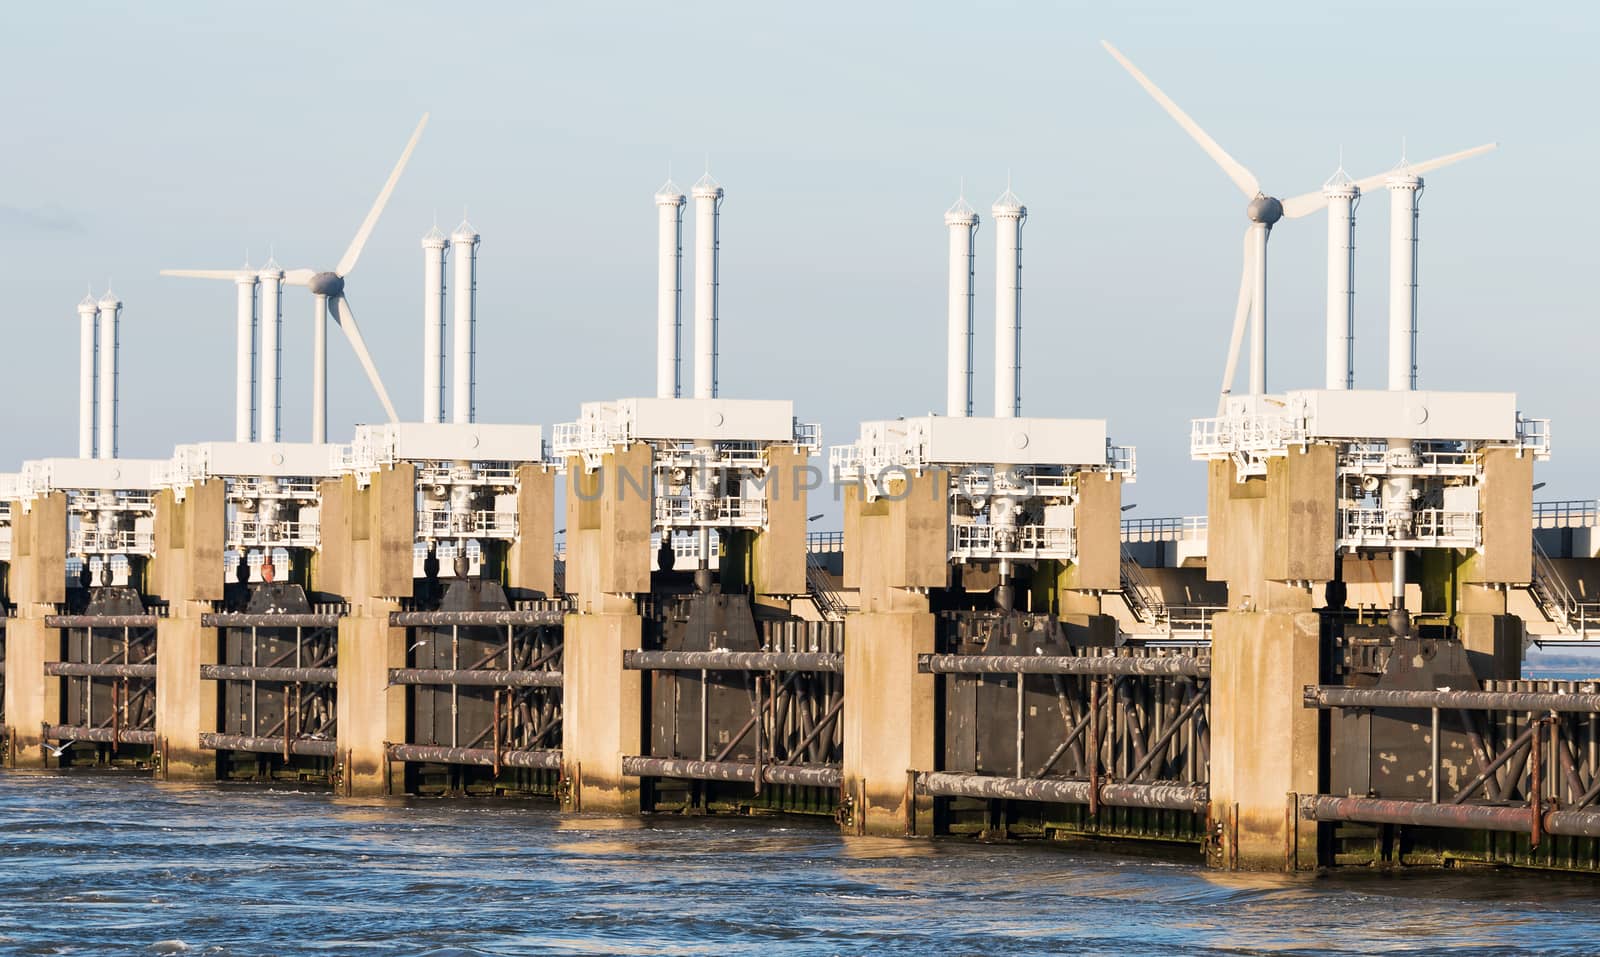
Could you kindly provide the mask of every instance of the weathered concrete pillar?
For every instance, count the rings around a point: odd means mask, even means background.
[[[322,487],[323,512],[316,588],[342,595],[350,604],[350,613],[339,623],[337,665],[337,749],[345,794],[381,794],[390,786],[386,745],[405,740],[405,696],[402,689],[388,687],[388,669],[406,666],[406,630],[389,625],[389,615],[412,593],[415,528],[415,468],[407,462],[374,473],[367,488],[358,489],[354,475],[326,481]]]
[[[508,584],[512,587],[555,597],[554,512],[555,469],[546,466],[526,464],[518,467],[518,538],[508,552]]]
[[[1210,797],[1213,835],[1209,859],[1214,866],[1245,869],[1284,869],[1316,862],[1316,830],[1299,828],[1290,807],[1291,794],[1319,792],[1319,716],[1302,705],[1302,687],[1321,682],[1320,617],[1312,605],[1313,588],[1333,578],[1335,547],[1335,455],[1332,446],[1313,445],[1270,460],[1267,475],[1237,481],[1233,462],[1210,462],[1208,505],[1210,534],[1208,578],[1228,582],[1228,611],[1214,618],[1212,639]]]
[[[938,469],[889,480],[885,495],[869,503],[859,485],[845,488],[845,586],[860,589],[860,610],[846,617],[843,728],[844,751],[843,788],[853,808],[847,828],[862,834],[932,834],[933,800],[914,795],[910,774],[935,769],[935,676],[917,673],[917,655],[934,652],[936,632],[925,589],[948,587],[948,472]]]
[[[1056,616],[1067,626],[1075,641],[1097,644],[1110,644],[1116,639],[1117,625],[1114,616],[1105,614],[1101,594],[1121,589],[1121,506],[1122,476],[1101,472],[1081,472],[1076,475],[1079,497],[1074,513],[1077,560],[1063,566],[1058,581]]]
[[[1479,501],[1482,512],[1483,548],[1469,555],[1459,568],[1455,626],[1475,672],[1481,680],[1519,678],[1526,627],[1520,618],[1507,613],[1505,587],[1528,584],[1532,575],[1532,516],[1533,456],[1502,448],[1484,452],[1484,474]]]
[[[650,591],[651,467],[653,454],[650,446],[640,443],[629,446],[616,445],[596,471],[586,471],[581,457],[568,459],[566,498],[566,585],[575,607],[565,620],[563,663],[563,773],[568,785],[566,800],[570,809],[634,813],[640,809],[639,781],[622,774],[622,756],[641,753],[643,690],[641,673],[623,670],[622,652],[640,648],[643,626],[633,596]]]
[[[43,724],[60,718],[60,680],[44,676],[43,664],[59,658],[60,632],[45,627],[44,617],[56,612],[56,604],[65,601],[66,495],[59,492],[33,499],[25,513],[20,502],[11,502],[13,555],[9,576],[9,590],[17,611],[4,632],[6,645],[5,714],[12,741],[5,758],[10,767],[43,767],[45,762],[41,745]]]
[[[156,494],[155,555],[150,565],[149,590],[169,601],[169,615],[157,623],[156,731],[162,778],[173,780],[215,780],[216,752],[199,747],[199,734],[217,730],[217,683],[200,679],[200,666],[219,662],[218,630],[201,626],[201,616],[224,596],[225,482],[213,479],[187,489],[184,501],[178,502],[173,491],[164,489]]]

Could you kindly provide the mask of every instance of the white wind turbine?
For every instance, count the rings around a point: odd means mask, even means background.
[[[1108,41],[1101,44],[1220,167],[1248,199],[1247,216],[1251,222],[1244,237],[1243,271],[1219,402],[1220,415],[1232,388],[1247,318],[1251,320],[1250,394],[1258,395],[1266,393],[1267,242],[1272,226],[1282,218],[1297,219],[1329,207],[1331,190],[1321,189],[1282,201],[1262,191],[1255,175],[1220,147],[1205,131]],[[1417,175],[1493,150],[1498,144],[1490,143],[1419,163],[1405,165],[1406,171]],[[1357,196],[1363,191],[1383,184],[1395,171],[1388,171],[1343,185]],[[1330,246],[1329,257],[1346,256],[1351,260],[1329,268],[1353,269],[1353,243],[1341,249]],[[1344,215],[1350,216],[1349,207],[1344,207]]]
[[[358,327],[345,290],[345,279],[354,268],[364,247],[396,186],[429,119],[429,114],[424,114],[377,198],[339,262],[331,271],[319,271],[306,268],[286,270],[283,274],[285,284],[309,287],[314,297],[313,341],[312,442],[326,442],[326,400],[327,394],[326,325],[329,314],[344,332],[392,423],[399,419]],[[242,281],[240,270],[175,270],[161,270],[162,275],[171,276]]]

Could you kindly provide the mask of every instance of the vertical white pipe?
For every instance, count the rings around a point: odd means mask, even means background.
[[[236,278],[236,401],[235,442],[246,443],[254,440],[255,335],[256,277],[253,273],[240,273]]]
[[[98,304],[99,317],[100,363],[98,412],[99,420],[99,437],[98,458],[113,459],[118,455],[118,370],[119,357],[118,334],[119,314],[122,303],[109,290]]]
[[[654,195],[658,214],[658,326],[656,392],[657,398],[676,398],[681,396],[681,309],[682,211],[687,199],[670,180]]]
[[[281,311],[281,288],[283,272],[273,260],[257,274],[261,284],[260,316],[261,328],[260,351],[260,421],[259,436],[263,442],[277,442],[281,440],[280,417],[280,377],[282,316]]]
[[[1359,188],[1349,182],[1340,182],[1323,187],[1328,201],[1328,271],[1326,329],[1326,372],[1325,387],[1330,390],[1347,390],[1354,388],[1354,338],[1355,324],[1354,301],[1355,210],[1360,194]]]
[[[992,208],[996,231],[995,417],[1015,417],[1021,415],[1021,339],[1022,335],[1021,294],[1021,236],[1027,210],[1008,189]]]
[[[79,385],[79,418],[78,457],[82,459],[92,458],[95,454],[96,376],[96,321],[97,305],[91,295],[77,305],[80,338]]]
[[[423,307],[424,341],[422,403],[421,421],[427,423],[440,423],[445,421],[444,364],[445,360],[444,343],[445,252],[447,241],[443,233],[435,226],[422,240],[424,267]]]
[[[715,398],[718,393],[718,326],[720,205],[724,196],[724,190],[707,173],[692,190],[696,210],[695,303],[695,398]]]
[[[1252,309],[1250,389],[1252,395],[1264,395],[1267,389],[1267,249],[1271,226],[1258,222],[1253,228],[1254,254],[1254,285]]]
[[[314,307],[312,336],[313,342],[312,403],[311,442],[316,443],[326,443],[327,417],[326,413],[327,377],[327,296],[313,293]]]
[[[1389,390],[1410,390],[1416,387],[1417,359],[1417,332],[1418,204],[1424,181],[1413,174],[1402,172],[1387,180],[1391,200],[1389,369],[1388,384]]]
[[[450,238],[454,273],[453,280],[455,295],[453,306],[453,421],[459,425],[475,421],[475,258],[481,236],[464,220]]]
[[[947,394],[947,417],[967,417],[973,414],[973,359],[975,242],[979,218],[974,210],[962,199],[944,214],[949,236]]]

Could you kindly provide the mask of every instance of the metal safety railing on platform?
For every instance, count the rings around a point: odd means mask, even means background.
[[[1529,591],[1547,619],[1556,625],[1564,635],[1587,639],[1589,629],[1600,629],[1600,601],[1581,599],[1572,590],[1543,547],[1535,536],[1533,540],[1533,562]]]

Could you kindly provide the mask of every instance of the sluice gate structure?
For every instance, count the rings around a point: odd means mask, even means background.
[[[1550,424],[1523,414],[1512,392],[1433,392],[1416,388],[1415,230],[1421,170],[1390,176],[1397,245],[1387,389],[1354,389],[1347,289],[1331,289],[1327,388],[1267,391],[1264,267],[1241,301],[1233,352],[1252,330],[1249,387],[1191,423],[1190,455],[1205,468],[1206,516],[1125,519],[1137,458],[1102,419],[1023,415],[1022,233],[1029,212],[1009,188],[995,203],[994,407],[978,415],[973,364],[978,213],[963,200],[949,209],[946,404],[943,414],[884,413],[827,453],[825,472],[843,490],[842,531],[811,533],[810,495],[824,485],[821,436],[788,399],[733,399],[720,394],[720,220],[725,192],[708,174],[685,196],[670,181],[654,195],[658,241],[655,394],[587,402],[554,428],[476,421],[478,233],[468,225],[425,237],[423,422],[399,422],[355,328],[343,282],[400,172],[398,167],[339,270],[184,271],[235,282],[240,336],[235,441],[179,445],[169,459],[116,459],[115,297],[79,306],[87,347],[78,457],[30,461],[0,479],[0,734],[9,768],[119,767],[174,780],[312,783],[339,795],[526,796],[588,813],[829,815],[845,834],[1156,843],[1223,868],[1495,864],[1600,872],[1600,684],[1524,677],[1528,644],[1584,645],[1599,619],[1600,513],[1591,502],[1533,503],[1535,465],[1550,455]],[[349,334],[391,420],[356,426],[347,445],[325,441],[326,405],[315,404],[311,443],[280,441],[277,348],[280,286],[306,285]],[[1315,203],[1251,197],[1251,255],[1264,257],[1267,226]],[[684,375],[683,212],[693,208],[692,375]],[[1336,252],[1363,181],[1329,181]],[[264,286],[259,414],[255,392],[256,286]],[[96,374],[94,335],[110,329],[111,360]],[[446,336],[446,262],[453,266],[454,328]]]

